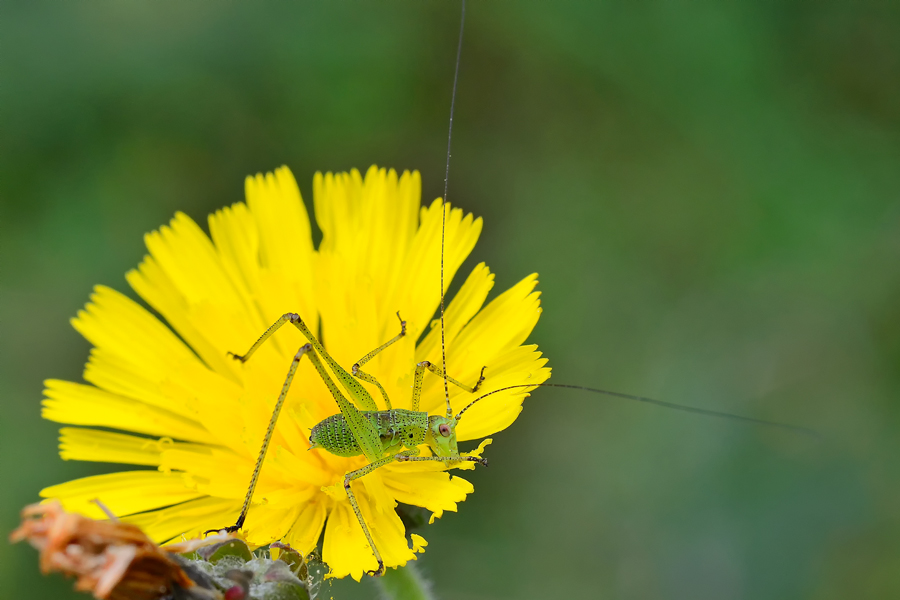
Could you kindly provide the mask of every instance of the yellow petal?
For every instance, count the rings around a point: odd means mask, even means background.
[[[163,451],[167,449],[191,447],[195,445],[178,443],[167,437],[155,439],[84,428],[71,428],[67,427],[60,430],[60,455],[65,460],[78,460],[156,466],[161,464]]]
[[[208,218],[210,234],[220,258],[223,267],[242,294],[250,295],[252,290],[258,289],[260,274],[259,254],[260,240],[259,231],[247,205],[243,203],[237,203],[229,207],[223,207]]]
[[[309,218],[294,176],[287,167],[281,167],[274,172],[247,178],[245,188],[248,206],[257,230],[265,233],[259,235],[258,254],[253,248],[245,247],[245,255],[241,260],[243,273],[258,269],[259,279],[247,286],[268,324],[287,312],[299,312],[313,332],[318,329],[318,317],[315,302],[309,292],[313,287],[313,250]],[[286,352],[293,353],[304,341],[297,335],[275,343],[287,348]],[[232,229],[238,237],[248,224],[242,223]],[[214,235],[218,246],[220,240]]]
[[[524,342],[535,326],[540,315],[539,293],[532,291],[537,283],[537,275],[533,274],[524,279],[489,303],[463,330],[456,340],[457,346],[477,351],[473,357],[482,356],[492,356],[507,350]]]
[[[323,547],[323,559],[331,568],[331,576],[340,578],[349,575],[359,582],[364,572],[377,569],[377,563],[360,525],[348,502],[339,502],[334,505],[326,523],[326,532]],[[394,567],[404,565],[415,556],[408,547],[402,522],[395,512],[375,513],[367,500],[362,494],[358,494],[359,508],[380,552],[386,567]]]
[[[170,541],[175,542],[201,536],[208,530],[220,529],[235,524],[240,511],[240,502],[207,497],[202,497],[156,511],[124,517],[122,520],[139,526],[152,539],[158,543]]]
[[[323,559],[330,567],[330,575],[337,578],[342,578],[349,575],[359,582],[364,572],[377,569],[377,563],[367,542],[363,532],[348,502],[335,502],[326,522],[322,553]]]
[[[384,481],[387,488],[399,502],[423,507],[435,514],[434,518],[440,518],[445,510],[457,512],[457,503],[465,500],[466,496],[474,491],[474,487],[468,481],[451,475],[441,470],[444,466],[439,462],[424,462],[419,464],[432,466],[430,471],[414,471],[398,468],[406,464],[391,469],[385,468]]]
[[[169,474],[156,471],[132,471],[86,477],[43,489],[40,493],[42,498],[58,499],[66,510],[84,515],[96,519],[103,519],[107,516],[92,500],[100,500],[115,516],[125,516],[183,502],[200,496],[197,492],[186,487],[183,477],[179,474]]]
[[[550,375],[550,369],[544,366],[547,361],[535,350],[536,346],[518,346],[499,356],[493,362],[494,367],[487,370],[484,385],[476,394],[462,394],[454,400],[454,408],[459,412],[478,397],[482,398],[464,413],[456,428],[457,440],[462,441],[481,438],[503,430],[513,422],[521,411],[522,402],[537,388],[519,386],[531,384],[537,385],[547,380]],[[508,387],[513,389],[493,393]]]
[[[480,263],[472,271],[461,288],[446,307],[445,316],[445,338],[450,347],[454,347],[456,338],[462,329],[477,313],[482,307],[494,283],[494,276],[484,263]],[[416,349],[416,363],[427,359],[439,365],[441,332],[439,319],[434,319],[429,332]]]
[[[326,503],[321,500],[305,503],[302,507],[300,512],[285,539],[292,547],[303,554],[307,554],[315,548],[324,526],[327,513]]]
[[[142,307],[122,294],[105,286],[95,286],[90,302],[72,322],[73,326],[97,348],[113,349],[133,363],[142,365],[145,370],[153,372],[162,371],[184,361],[196,360],[195,356],[168,328]]]
[[[438,198],[429,208],[423,208],[420,214],[421,224],[411,244],[402,268],[405,275],[399,282],[392,298],[388,300],[388,306],[396,306],[408,321],[412,335],[417,338],[430,323],[432,316],[440,303],[440,257],[441,203]],[[481,232],[482,222],[480,218],[474,219],[471,214],[463,216],[463,211],[446,205],[445,210],[447,214],[444,265],[444,289],[446,290],[457,270],[474,246]]]
[[[406,276],[402,269],[402,260],[415,233],[421,183],[417,173],[405,173],[398,179],[396,172],[372,167],[363,180],[357,170],[347,174],[317,174],[314,180],[314,196],[317,220],[323,232],[323,240],[318,253],[316,272],[316,294],[323,321],[329,352],[342,364],[350,364],[394,335],[399,327],[393,313],[399,310],[403,313],[404,307],[390,302],[393,287],[403,282]]]
[[[92,386],[56,380],[47,380],[45,392],[46,398],[43,402],[42,416],[48,420],[77,425],[100,426],[157,436],[200,442],[208,441],[212,438],[199,423],[157,407],[109,393]]]
[[[410,535],[413,546],[413,552],[418,553],[422,553],[428,544],[428,542],[421,536],[414,533]]]
[[[309,263],[298,263],[298,259],[307,260],[312,251],[311,229],[308,215],[300,194],[299,188],[293,175],[288,168],[283,166],[264,176],[260,174],[246,179],[245,188],[248,205],[260,231],[266,232],[259,240],[260,262],[263,267],[294,276],[299,268],[305,269],[305,278],[312,277]]]
[[[142,370],[140,366],[132,364],[118,353],[107,350],[95,348],[91,352],[84,374],[84,380],[104,390],[123,397],[135,399],[147,404],[165,409],[191,419],[197,416],[191,402],[180,402],[164,390],[164,381],[168,374],[156,374]]]
[[[136,269],[126,273],[126,279],[133,289],[152,307],[163,316],[173,328],[190,346],[211,369],[235,382],[239,381],[233,361],[228,360],[227,355],[210,342],[192,321],[192,313],[186,300],[154,258],[148,255]]]
[[[527,338],[540,316],[540,305],[537,293],[532,291],[536,283],[536,276],[531,275],[493,300],[466,325],[447,350],[447,362],[449,374],[465,382],[475,382],[482,367],[486,366],[484,383],[476,394],[468,393],[454,386],[450,387],[451,404],[457,412],[476,398],[500,387],[522,383],[541,382],[549,376],[549,371],[540,371],[539,356],[531,353],[513,354]],[[422,411],[443,412],[443,385],[440,378],[433,377],[423,380]],[[506,426],[514,420],[525,394],[525,390],[514,390],[506,394],[497,394],[485,400],[484,404],[500,405],[503,398],[520,397],[501,420]],[[477,430],[481,437],[497,431],[481,425]],[[467,414],[464,432],[470,427],[469,422],[478,421]],[[479,403],[476,407],[484,414],[484,408]],[[510,361],[509,356],[515,356],[517,361]],[[473,439],[471,436],[458,439]]]

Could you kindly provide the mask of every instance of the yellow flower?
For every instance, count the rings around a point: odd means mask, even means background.
[[[84,376],[88,384],[47,380],[43,416],[49,420],[88,427],[61,429],[61,458],[157,467],[83,478],[42,490],[42,497],[59,499],[66,509],[102,519],[94,498],[162,543],[235,523],[270,415],[295,351],[307,341],[294,328],[283,328],[244,365],[227,357],[227,352],[243,353],[282,313],[298,312],[338,362],[347,367],[398,333],[397,311],[407,322],[407,336],[380,354],[365,368],[382,382],[395,408],[410,408],[414,364],[425,359],[440,365],[440,328],[433,316],[439,304],[441,201],[420,208],[420,174],[372,168],[366,173],[316,174],[313,184],[315,215],[324,238],[315,251],[308,216],[292,173],[285,166],[272,173],[246,179],[246,200],[209,216],[210,239],[188,216],[178,213],[169,225],[144,237],[150,254],[126,277],[133,290],[168,322],[168,326],[142,306],[110,288],[98,286],[85,309],[71,322],[94,345]],[[365,464],[364,457],[342,458],[309,447],[308,433],[317,422],[340,411],[310,362],[301,361],[267,456],[244,530],[249,543],[263,545],[281,539],[304,553],[313,550],[325,528],[322,552],[335,577],[355,577],[377,565],[340,485],[344,474]],[[535,345],[523,345],[541,314],[534,274],[484,305],[494,277],[483,263],[475,267],[446,309],[447,368],[452,377],[474,384],[483,365],[487,367],[480,395],[511,385],[543,382],[551,374]],[[386,566],[403,565],[427,544],[419,535],[408,538],[395,509],[398,502],[424,507],[439,518],[475,489],[467,480],[449,475],[441,462],[391,463],[354,482],[353,489]],[[459,441],[481,439],[512,424],[527,393],[516,388],[487,397],[467,412],[457,427]],[[445,287],[475,245],[483,222],[446,206]],[[427,374],[420,409],[442,415],[445,410],[442,379]],[[457,412],[476,396],[450,386],[451,403]],[[381,407],[381,394],[369,387]]]

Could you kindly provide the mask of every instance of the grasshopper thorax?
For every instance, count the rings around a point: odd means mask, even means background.
[[[457,444],[457,438],[455,428],[457,423],[457,419],[452,417],[438,416],[429,416],[428,421],[428,426],[425,438],[425,442],[432,450],[436,456],[445,457],[458,457],[459,455]]]

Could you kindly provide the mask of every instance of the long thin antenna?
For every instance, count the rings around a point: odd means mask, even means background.
[[[787,424],[695,407],[638,396],[583,386],[563,384],[540,383],[542,384],[523,384],[508,386],[486,393],[472,401],[455,416],[458,421],[464,413],[477,402],[493,394],[513,389],[524,388],[551,387],[571,389],[591,392],[633,401],[651,404],[671,409],[712,417],[783,429],[821,439],[821,435],[814,430],[805,427]]]
[[[461,18],[452,92],[448,136],[447,154],[444,187],[441,208],[442,216],[440,265],[440,317],[442,361],[443,381],[446,404],[446,415],[449,419],[453,416],[449,398],[449,392],[447,374],[444,315],[445,311],[444,300],[444,254],[446,219],[446,204],[447,200],[452,137],[453,119],[462,46],[465,17],[465,0],[462,0]]]

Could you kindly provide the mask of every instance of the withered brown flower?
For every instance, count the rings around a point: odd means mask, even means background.
[[[201,546],[223,541],[231,536],[214,536],[201,540],[190,540],[161,549],[136,526],[115,520],[101,521],[66,512],[57,501],[26,506],[22,512],[22,524],[10,536],[11,543],[26,540],[40,552],[40,568],[44,574],[57,571],[76,578],[76,590],[89,592],[100,600],[154,600],[196,586],[172,554],[190,552]]]

